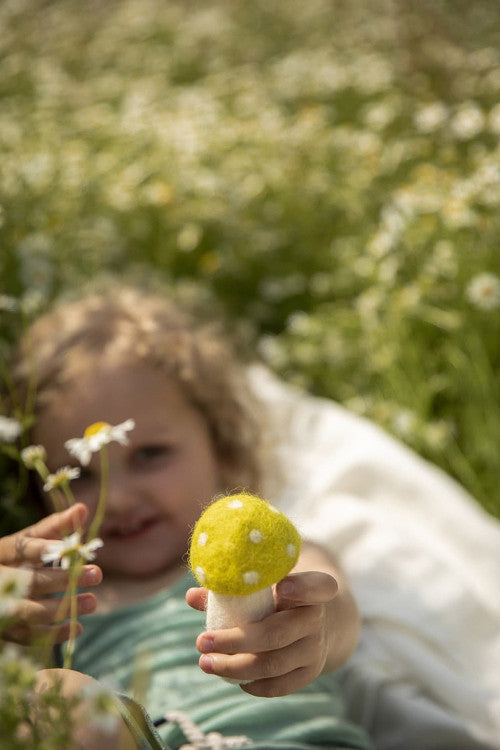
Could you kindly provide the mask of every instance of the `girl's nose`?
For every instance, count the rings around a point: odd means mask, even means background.
[[[106,497],[106,516],[120,514],[131,509],[138,504],[137,495],[133,481],[122,475],[119,476],[110,476]]]

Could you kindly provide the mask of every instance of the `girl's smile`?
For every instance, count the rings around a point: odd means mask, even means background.
[[[162,520],[159,516],[154,516],[145,518],[135,517],[126,517],[115,523],[104,523],[101,528],[100,534],[103,539],[117,539],[126,540],[138,537],[151,529]]]

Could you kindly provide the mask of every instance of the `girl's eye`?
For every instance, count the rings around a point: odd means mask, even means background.
[[[169,447],[165,445],[148,445],[140,447],[136,450],[135,455],[136,459],[140,462],[149,462],[167,455],[170,451]]]

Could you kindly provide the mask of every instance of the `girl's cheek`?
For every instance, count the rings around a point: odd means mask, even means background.
[[[96,510],[98,502],[98,496],[99,490],[88,486],[79,485],[75,482],[75,486],[71,487],[74,498],[77,502],[83,502],[89,509],[91,513]]]

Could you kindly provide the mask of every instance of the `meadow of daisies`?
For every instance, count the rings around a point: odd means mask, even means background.
[[[22,324],[59,293],[106,272],[165,280],[201,300],[214,300],[231,319],[239,321],[251,346],[282,376],[319,394],[330,396],[376,422],[460,480],[487,510],[500,518],[500,493],[497,476],[500,429],[500,30],[497,0],[253,0],[87,0],[4,0],[0,5],[0,348],[2,372],[8,371],[9,350]],[[11,476],[0,487],[2,511],[12,506],[15,489]]]

